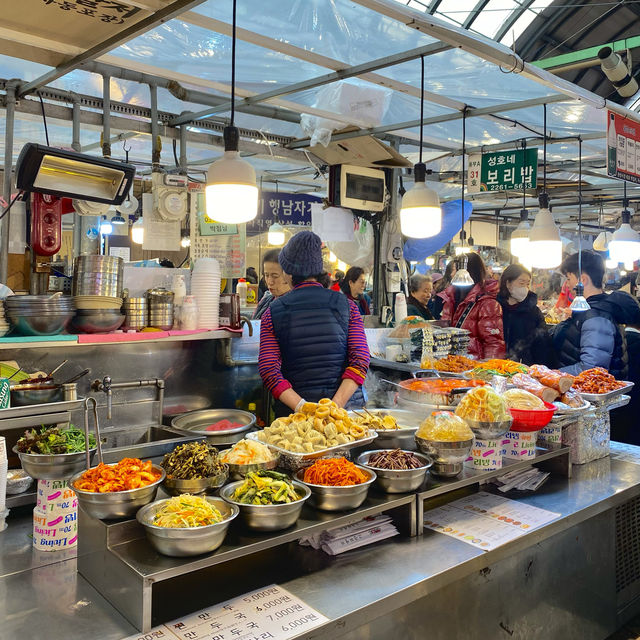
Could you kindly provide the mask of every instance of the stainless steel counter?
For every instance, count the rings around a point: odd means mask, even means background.
[[[163,595],[160,582],[157,596],[161,604],[156,615],[167,621],[189,606],[195,608],[205,598],[208,605],[276,581],[330,618],[330,623],[299,638],[404,638],[486,637],[491,631],[498,637],[539,638],[606,638],[620,622],[620,595],[634,585],[616,580],[616,515],[620,521],[626,510],[640,511],[640,465],[605,458],[586,465],[574,466],[572,479],[554,476],[535,494],[517,499],[562,514],[559,520],[486,554],[460,541],[429,531],[418,537],[392,540],[334,558],[290,543],[258,553],[246,560],[218,565],[211,574],[199,572],[185,579],[182,599]],[[68,640],[92,638],[118,640],[137,631],[77,574],[75,558],[32,551],[30,511],[24,511],[9,518],[9,528],[0,535],[0,615],[3,640],[43,637]],[[626,616],[636,613],[637,601],[631,598],[624,603]],[[630,561],[638,558],[640,550],[637,546],[625,548]]]

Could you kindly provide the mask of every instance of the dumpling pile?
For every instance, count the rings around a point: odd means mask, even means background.
[[[292,414],[287,417],[277,419],[268,427],[256,434],[260,441],[294,453],[313,453],[327,448],[352,442],[363,438],[369,434],[367,428],[353,421],[349,416],[346,410],[338,407],[336,403],[327,398],[323,398],[317,403],[305,403],[300,412]]]

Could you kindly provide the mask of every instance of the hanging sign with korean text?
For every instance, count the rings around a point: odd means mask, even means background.
[[[260,191],[258,206],[258,214],[255,219],[247,223],[247,235],[253,235],[267,231],[270,225],[276,222],[282,225],[293,225],[301,227],[311,227],[312,222],[311,213],[311,204],[323,202],[321,197],[304,194],[297,194],[269,191]]]
[[[612,177],[640,184],[640,121],[609,111],[608,110],[607,127],[607,174]]]
[[[476,193],[488,191],[504,191],[530,189],[537,187],[537,164],[538,152],[537,148],[523,149],[470,155],[468,159],[467,175],[468,193]]]

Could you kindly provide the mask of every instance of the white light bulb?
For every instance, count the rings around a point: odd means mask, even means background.
[[[544,207],[539,209],[529,236],[528,259],[531,265],[536,268],[549,269],[559,266],[562,260],[562,242],[560,238],[559,230],[549,209]]]
[[[143,218],[139,217],[134,223],[131,228],[131,238],[133,243],[138,244],[143,244],[144,234],[144,227]]]
[[[110,235],[113,231],[113,227],[110,221],[104,216],[101,222],[100,227],[100,233],[103,235]]]
[[[442,213],[437,192],[427,187],[423,175],[422,180],[416,181],[411,189],[403,195],[400,212],[401,231],[406,237],[422,238],[433,237],[441,231],[442,225]]]
[[[435,258],[433,257],[427,257],[425,261],[425,264],[429,266],[434,266],[435,264]]]
[[[284,244],[285,240],[285,234],[284,229],[281,225],[277,223],[273,223],[269,228],[267,236],[267,240],[269,245],[280,246]]]

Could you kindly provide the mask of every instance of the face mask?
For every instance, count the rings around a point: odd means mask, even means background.
[[[529,291],[528,287],[513,287],[510,291],[511,298],[512,296],[517,302],[521,302],[525,300],[528,295]]]

